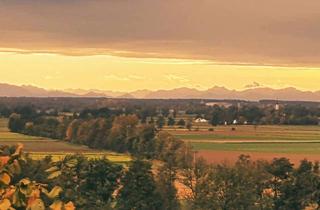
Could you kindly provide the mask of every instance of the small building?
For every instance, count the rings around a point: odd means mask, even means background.
[[[208,120],[207,120],[203,118],[197,118],[195,121],[195,123],[208,123]]]
[[[227,108],[233,105],[231,103],[223,102],[207,102],[206,105],[207,106],[211,107],[216,106],[225,107]]]

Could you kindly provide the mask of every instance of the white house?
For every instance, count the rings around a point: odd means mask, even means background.
[[[208,120],[202,118],[198,118],[194,121],[197,123],[208,123]]]

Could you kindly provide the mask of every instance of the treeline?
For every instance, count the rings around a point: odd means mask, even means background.
[[[27,115],[13,113],[10,117],[9,122],[9,129],[14,132],[18,132],[28,135],[47,137],[63,140],[76,144],[86,145],[91,148],[108,150],[123,153],[129,153],[136,157],[151,159],[155,159],[174,162],[176,165],[183,166],[190,159],[191,147],[182,141],[165,132],[158,132],[153,124],[141,124],[137,115],[119,115],[119,113],[113,113],[106,109],[101,109],[98,111],[94,110],[90,112],[86,111],[78,116],[60,118],[49,116],[37,116],[29,117],[30,113]]]
[[[234,166],[229,166],[224,164],[212,165],[206,163],[202,159],[197,160],[193,167],[189,170],[184,170],[183,176],[183,182],[191,192],[186,199],[190,208],[201,210],[207,209],[228,210],[289,210],[320,209],[320,177],[319,162],[314,163],[304,160],[296,167],[286,158],[281,158],[275,159],[271,162],[259,161],[253,161],[247,156],[241,156]]]
[[[104,118],[90,119],[75,119],[68,126],[65,139],[73,143],[82,144],[86,145],[92,148],[106,149],[109,150],[122,153],[128,152],[137,157],[141,157],[151,159],[156,159],[168,161],[173,161],[178,165],[183,165],[190,157],[190,147],[180,140],[165,132],[158,132],[152,124],[149,125],[145,124],[139,124],[139,119],[134,115],[123,115],[121,116],[117,116],[112,120]]]
[[[277,109],[273,106],[263,106],[263,107],[255,105],[244,105],[240,107],[235,106],[225,107],[217,106],[215,105],[206,112],[202,111],[193,111],[200,116],[204,116],[213,125],[232,124],[236,121],[237,124],[252,124],[275,125],[318,125],[319,121],[320,113],[320,107],[307,107],[300,105],[291,105],[281,106]],[[206,114],[200,114],[204,112]]]
[[[105,159],[88,159],[81,155],[66,156],[63,160],[53,162],[50,157],[39,160],[33,160],[22,154],[20,146],[16,148],[1,145],[0,156],[0,209],[33,209],[42,210],[46,209],[59,210],[89,209],[102,210],[164,210],[268,210],[289,210],[320,209],[320,168],[318,162],[314,163],[304,160],[296,167],[286,158],[278,158],[270,162],[260,161],[253,161],[247,156],[240,156],[239,160],[233,165],[220,164],[216,165],[207,164],[202,158],[190,163],[184,168],[175,167],[169,163],[156,164],[151,168],[151,162],[135,158],[127,167],[109,161]]]
[[[127,115],[133,114],[137,116],[142,123],[146,123],[150,119],[155,121],[160,117],[166,118],[166,120],[173,119],[177,122],[181,117],[204,118],[208,120],[211,125],[221,125],[226,123],[231,124],[236,120],[237,124],[271,124],[300,125],[315,125],[319,123],[320,111],[319,103],[295,102],[280,102],[276,108],[277,101],[250,102],[242,101],[224,101],[228,106],[206,106],[204,102],[211,102],[208,100],[149,100],[109,99],[90,99],[54,98],[40,99],[20,98],[0,98],[0,117],[8,117],[13,113],[26,112],[22,109],[32,109],[38,115],[56,116],[60,113],[67,113],[77,115],[82,118],[87,115],[95,116],[100,115],[103,109],[105,111],[104,115],[118,115],[122,114]]]

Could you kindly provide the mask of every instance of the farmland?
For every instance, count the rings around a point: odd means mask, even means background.
[[[241,126],[221,126],[213,127],[215,131],[208,131],[205,129],[200,129],[196,131],[179,130],[179,129],[168,131],[178,138],[182,139],[192,145],[193,149],[203,156],[211,162],[216,162],[224,160],[235,160],[241,154],[248,154],[256,159],[271,159],[275,157],[284,156],[297,161],[306,158],[313,160],[320,160],[320,126],[254,126],[245,125]]]
[[[236,160],[240,154],[248,154],[256,159],[271,159],[275,157],[284,156],[297,161],[306,158],[313,160],[320,160],[320,126],[286,126],[288,125],[274,126],[270,125],[262,126],[243,125],[235,126],[221,126],[213,127],[203,124],[194,126],[192,132],[184,129],[165,127],[165,130],[169,132],[178,138],[190,143],[195,151],[200,155],[205,157],[209,162],[220,162],[224,160]],[[101,150],[91,149],[83,145],[77,145],[57,140],[40,137],[36,137],[14,133],[8,131],[6,119],[0,119],[0,144],[13,145],[20,143],[24,144],[25,151],[29,152],[32,158],[37,159],[50,155],[55,159],[60,159],[69,154],[81,153],[90,158],[98,158],[106,156],[110,161],[121,162],[131,161],[129,156],[111,152],[106,152]],[[208,128],[213,128],[213,131],[208,131]]]
[[[105,157],[111,161],[116,162],[127,162],[131,160],[130,156],[111,152],[109,152],[91,149],[86,146],[73,144],[57,140],[50,139],[46,138],[29,136],[10,132],[7,127],[8,119],[0,119],[0,144],[5,145],[15,145],[21,142],[24,146],[24,150],[30,154],[33,159],[40,159],[46,156],[50,155],[55,160],[61,159],[65,156],[71,154],[83,154],[89,158],[100,158]]]

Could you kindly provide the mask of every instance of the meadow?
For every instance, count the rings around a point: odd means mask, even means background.
[[[290,159],[294,162],[298,162],[302,159],[306,158],[312,160],[320,160],[320,126],[302,126],[270,125],[257,126],[247,125],[222,126],[212,127],[214,131],[208,131],[208,126],[195,126],[193,130],[189,131],[184,129],[166,129],[172,134],[178,138],[182,139],[186,142],[190,143],[194,150],[199,154],[211,162],[217,162],[227,160],[235,161],[240,154],[247,154],[256,159],[267,159],[269,160],[275,157],[286,157]]]
[[[31,158],[36,159],[41,159],[48,155],[52,156],[52,160],[59,160],[67,155],[76,154],[82,154],[89,158],[104,158],[104,157],[113,162],[124,163],[130,161],[131,157],[128,155],[111,152],[105,151],[95,150],[83,145],[77,145],[62,141],[47,138],[30,136],[10,132],[7,127],[8,119],[0,119],[0,144],[5,145],[15,145],[21,142],[24,146],[24,151],[28,152]]]

